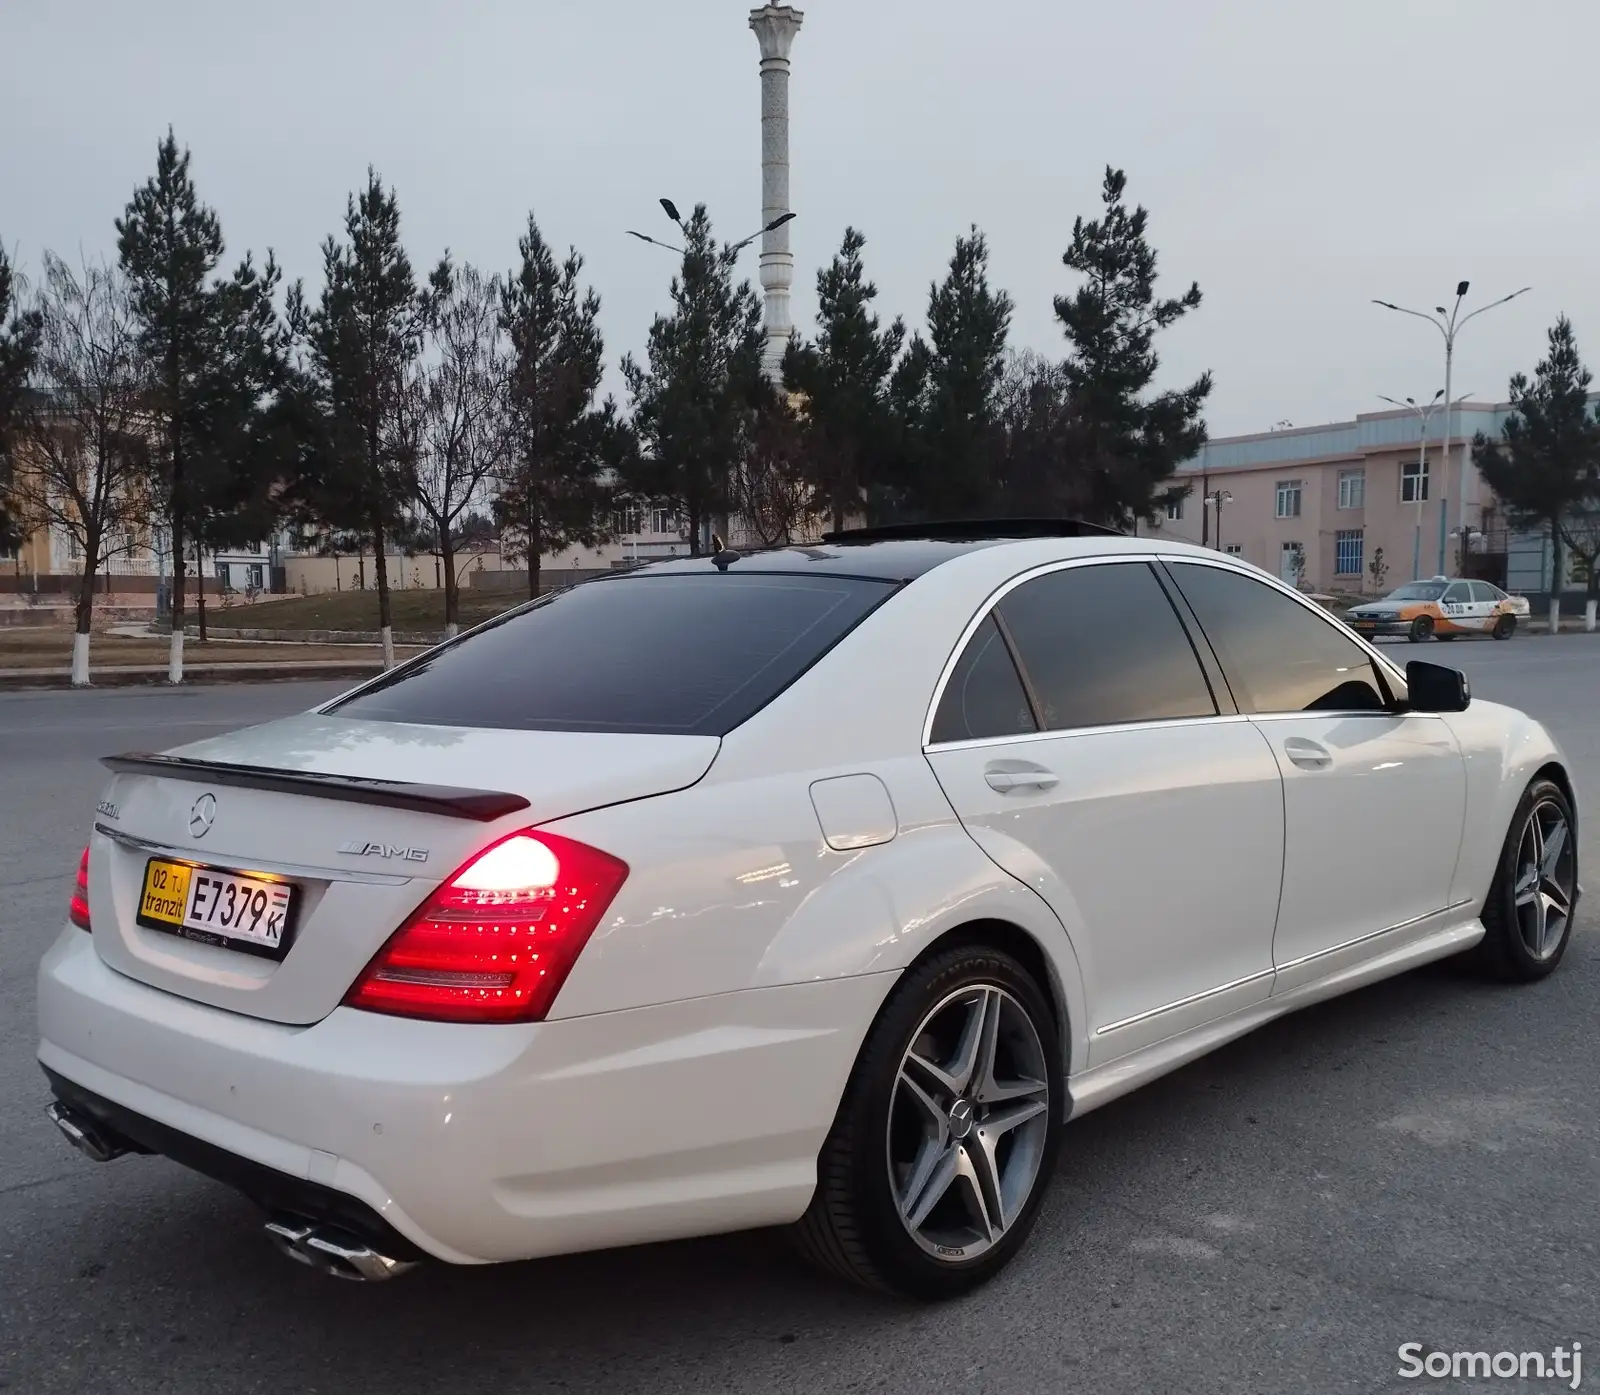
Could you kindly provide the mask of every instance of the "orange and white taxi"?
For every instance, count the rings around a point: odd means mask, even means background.
[[[1512,596],[1489,582],[1437,576],[1428,580],[1411,582],[1398,587],[1382,599],[1350,608],[1345,619],[1362,636],[1403,635],[1415,643],[1432,637],[1447,641],[1464,634],[1487,634],[1498,640],[1509,639],[1531,612],[1526,597]]]

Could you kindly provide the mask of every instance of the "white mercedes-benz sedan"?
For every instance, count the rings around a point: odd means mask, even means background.
[[[311,712],[162,753],[113,756],[66,925],[41,965],[39,1050],[60,1130],[91,1158],[156,1152],[241,1189],[265,1209],[269,1234],[291,1256],[348,1278],[385,1278],[423,1259],[474,1265],[751,1227],[786,1226],[807,1256],[851,1280],[922,1298],[954,1295],[988,1278],[1017,1253],[1037,1215],[1064,1123],[1290,1010],[1464,951],[1501,980],[1538,981],[1562,959],[1579,890],[1570,768],[1538,721],[1471,696],[1457,671],[1414,661],[1403,670],[1292,589],[1219,553],[1064,523],[857,530],[812,546],[666,562],[567,589],[496,619]]]

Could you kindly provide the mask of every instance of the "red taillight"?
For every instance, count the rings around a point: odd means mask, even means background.
[[[88,900],[88,880],[89,848],[86,846],[81,857],[76,876],[74,889],[69,905],[69,918],[72,924],[86,931],[91,931],[91,925]]]
[[[396,1015],[457,1022],[503,1022],[541,1020],[545,1016],[578,955],[628,875],[627,865],[607,854],[569,839],[530,830],[511,835],[475,856],[432,894],[373,959],[344,1000],[350,1006]]]

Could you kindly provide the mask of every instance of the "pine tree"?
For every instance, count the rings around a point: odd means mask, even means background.
[[[856,512],[882,466],[890,438],[889,378],[904,339],[904,325],[898,317],[884,329],[870,307],[877,294],[877,286],[866,280],[861,256],[866,240],[857,230],[847,227],[839,253],[818,275],[818,330],[814,344],[792,338],[783,365],[785,387],[804,398],[804,472],[811,491],[810,510],[831,515],[833,529],[843,529],[847,514]]]
[[[606,469],[619,437],[613,402],[595,403],[604,369],[604,343],[598,324],[599,296],[578,283],[584,261],[574,248],[560,264],[530,212],[525,233],[519,240],[520,266],[506,279],[501,296],[500,324],[508,340],[505,393],[508,435],[499,478],[496,516],[525,552],[530,599],[539,596],[541,555],[575,546],[593,546],[603,538]]]
[[[1209,372],[1183,390],[1148,394],[1160,363],[1153,346],[1155,332],[1168,328],[1201,303],[1201,289],[1194,283],[1180,298],[1157,300],[1155,290],[1157,255],[1146,240],[1147,211],[1139,206],[1130,213],[1124,203],[1125,172],[1108,167],[1102,184],[1103,217],[1093,222],[1078,218],[1063,263],[1086,279],[1073,295],[1056,297],[1055,308],[1071,347],[1064,368],[1072,416],[1071,443],[1061,469],[1076,478],[1068,486],[1086,517],[1120,526],[1153,519],[1171,495],[1170,479],[1179,464],[1197,453],[1207,437],[1202,410],[1213,385]]]
[[[185,606],[185,559],[190,542],[191,462],[212,305],[208,280],[220,260],[225,245],[215,212],[199,202],[189,170],[190,153],[180,152],[171,128],[158,148],[157,172],[134,196],[116,224],[121,265],[131,283],[141,347],[151,367],[150,413],[157,427],[157,448],[151,453],[152,491],[165,512],[173,559],[171,682],[181,681]]]
[[[1004,513],[1017,516],[1056,517],[1075,515],[1083,510],[1071,495],[1071,480],[1061,466],[1068,450],[1070,416],[1065,375],[1061,366],[1031,351],[1009,352],[998,395],[997,414],[1001,437],[998,480]]]
[[[275,301],[282,274],[271,254],[259,272],[248,254],[232,276],[211,288],[204,365],[198,378],[192,449],[188,464],[189,528],[198,560],[205,552],[257,543],[277,525],[276,494],[284,475],[279,449],[281,427],[279,397],[286,383],[288,335],[277,314]],[[207,640],[204,587],[195,595],[200,638]]]
[[[701,523],[731,511],[742,461],[749,451],[760,405],[771,391],[760,373],[763,341],[761,304],[748,282],[734,284],[735,251],[716,245],[706,208],[700,204],[684,226],[685,248],[679,274],[672,280],[673,313],[655,318],[650,331],[645,366],[627,356],[622,369],[633,399],[633,424],[642,448],[627,461],[622,480],[628,492],[676,509],[687,523],[691,555],[701,555]]]
[[[917,518],[973,516],[992,513],[996,503],[995,467],[998,450],[997,399],[1005,364],[1006,344],[1013,304],[1008,294],[989,288],[987,246],[984,235],[974,226],[969,236],[958,239],[945,282],[930,289],[926,339],[915,334],[891,379],[890,396],[903,433],[896,475],[886,493],[887,511]]]
[[[1548,528],[1552,546],[1551,628],[1558,626],[1561,590],[1567,575],[1562,542],[1585,535],[1579,525],[1585,514],[1600,507],[1600,410],[1591,411],[1587,399],[1592,376],[1582,363],[1570,321],[1563,315],[1548,332],[1549,355],[1537,365],[1532,383],[1522,372],[1510,378],[1509,393],[1513,411],[1504,423],[1500,441],[1492,441],[1481,431],[1474,436],[1473,456],[1482,475],[1505,504],[1513,524]]]
[[[36,359],[43,319],[37,309],[23,309],[20,305],[22,285],[0,240],[0,548],[20,548],[23,541],[21,524],[12,495],[12,440],[23,405],[25,390]]]
[[[325,416],[309,477],[301,480],[300,497],[320,521],[333,527],[364,530],[372,544],[385,667],[393,665],[392,617],[386,551],[405,522],[405,505],[415,496],[414,464],[399,431],[408,373],[420,349],[425,308],[400,237],[400,216],[394,192],[385,190],[377,173],[369,168],[367,188],[347,200],[344,243],[331,236],[323,243],[324,283],[320,303],[307,319],[311,364]]]

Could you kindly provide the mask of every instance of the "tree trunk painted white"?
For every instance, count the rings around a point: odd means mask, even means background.
[[[459,623],[452,621],[445,625],[445,640],[454,639],[459,634]],[[1592,603],[1591,605],[1591,615],[1592,613]]]
[[[383,665],[386,670],[393,668],[395,663],[395,658],[392,626],[383,626],[381,632],[383,655]]]
[[[1549,605],[1549,632],[1553,635],[1559,633],[1560,623],[1560,612],[1561,604],[1559,596],[1552,596]]]
[[[1588,598],[1585,604],[1585,632],[1595,632],[1597,625],[1597,608],[1600,604],[1595,598]]]
[[[183,659],[184,633],[182,629],[174,629],[172,633],[169,654],[169,683],[174,685],[181,684],[183,680]]]
[[[89,649],[91,636],[87,633],[74,633],[72,653],[70,683],[75,687],[88,686],[90,681],[89,672]]]

